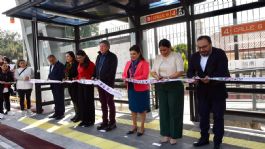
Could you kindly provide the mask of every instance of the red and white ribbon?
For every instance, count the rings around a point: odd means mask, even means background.
[[[110,87],[103,82],[99,80],[85,80],[87,79],[75,80],[71,81],[67,80],[63,81],[53,80],[48,80],[36,79],[32,79],[31,78],[30,83],[37,84],[45,84],[49,83],[47,84],[62,83],[74,83],[76,82],[82,84],[92,85],[96,85],[100,87],[104,90],[118,98],[121,98],[122,96],[122,94],[118,91],[114,89],[111,87]]]

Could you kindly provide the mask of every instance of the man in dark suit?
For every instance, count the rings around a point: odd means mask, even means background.
[[[55,113],[51,116],[48,118],[54,118],[57,120],[62,119],[64,116],[65,109],[64,100],[64,88],[62,84],[60,84],[54,83],[56,84],[51,84],[51,88],[54,99],[55,109]],[[64,65],[60,62],[58,61],[54,55],[50,55],[49,57],[48,55],[48,59],[50,63],[50,69],[48,79],[51,80],[55,80],[62,81],[64,77]]]
[[[100,42],[100,50],[96,60],[96,68],[94,76],[96,79],[100,80],[106,84],[111,87],[114,87],[115,78],[118,60],[117,61],[117,56],[113,53],[109,51],[110,47],[110,43],[106,40],[104,40]],[[114,99],[113,95],[110,94],[106,91],[100,88],[98,88],[99,96],[101,104],[102,113],[103,113],[102,117],[103,121],[102,122],[97,128],[98,130],[102,130],[109,131],[115,128],[116,128],[116,122],[115,118],[116,114]]]
[[[228,68],[228,60],[226,55],[224,51],[218,48],[212,47],[212,42],[210,36],[200,36],[197,40],[197,47],[199,51],[193,54],[190,60],[189,65],[187,76],[190,78],[194,78],[196,80],[193,82],[196,86],[199,112],[200,121],[201,137],[197,142],[194,142],[193,146],[197,147],[209,144],[209,139],[210,117],[210,112],[214,113],[213,114],[213,118],[214,122],[213,126],[214,140],[214,148],[216,149],[220,148],[220,144],[222,143],[222,139],[224,134],[224,114],[226,107],[226,99],[228,96],[226,89],[225,83],[216,81],[209,80],[209,78],[214,77],[228,77],[230,76]]]

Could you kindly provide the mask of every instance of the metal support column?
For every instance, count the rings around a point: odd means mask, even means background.
[[[238,39],[238,35],[234,35],[234,44],[235,42],[234,46],[234,50],[235,60],[239,60],[239,52]],[[237,23],[237,12],[233,12],[233,25],[236,25]],[[233,2],[233,7],[237,6],[236,5],[236,0],[231,1]]]
[[[142,45],[143,47],[142,43],[143,37],[143,31],[144,30],[140,29],[140,17],[139,16],[135,16],[136,25],[135,23],[136,27],[135,25],[136,28],[135,35],[136,40],[135,38],[136,44],[137,44],[142,48],[143,48]]]
[[[189,91],[190,101],[190,115],[191,121],[195,121],[197,122],[199,121],[198,108],[198,102],[196,90],[192,90],[194,91]],[[191,57],[191,53],[192,54],[196,52],[196,31],[195,20],[193,19],[191,19],[190,23],[189,27],[188,25],[186,26],[191,28],[186,28],[192,31],[187,31],[190,32],[190,36],[187,37],[188,39],[191,38],[191,42],[190,40],[188,40],[188,44],[190,41],[191,51],[187,54],[190,54],[189,56],[189,60]],[[194,4],[190,4],[190,17],[192,18],[194,15]],[[190,84],[189,87],[195,87],[195,86]]]
[[[158,55],[159,51],[158,53],[158,47],[159,49],[158,44],[158,37],[157,39],[158,36],[157,29],[155,26],[154,31],[154,43],[155,51],[155,55]],[[155,109],[158,109],[159,106],[158,103],[159,105],[158,100],[156,89],[155,92],[155,101],[154,105]],[[155,86],[154,87],[155,89]]]
[[[134,18],[135,24],[134,24],[136,29],[135,34],[135,38],[136,44],[138,44],[141,48],[142,50],[143,46],[142,44],[143,36],[143,30],[140,28],[141,24],[140,20],[140,16],[137,12],[134,16]],[[136,3],[136,8],[139,8],[140,4],[140,0],[137,0]]]
[[[80,50],[80,30],[79,26],[75,26],[74,28],[75,36],[75,51],[73,52],[78,52],[76,51]]]
[[[33,51],[34,67],[34,78],[36,79],[40,79],[40,71],[39,58],[39,54],[38,37],[38,23],[36,18],[33,18],[32,23],[32,33],[33,47]],[[36,110],[37,114],[43,113],[42,112],[42,101],[41,90],[41,86],[39,84],[35,84],[36,100]]]

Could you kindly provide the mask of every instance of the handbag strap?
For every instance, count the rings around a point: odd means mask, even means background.
[[[27,68],[27,67],[23,69],[19,74],[19,77]]]

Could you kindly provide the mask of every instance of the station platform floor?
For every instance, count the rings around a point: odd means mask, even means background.
[[[163,144],[159,143],[160,136],[159,133],[159,117],[156,109],[148,114],[146,122],[146,130],[144,135],[140,137],[133,135],[126,135],[126,133],[131,127],[130,113],[126,112],[117,112],[117,127],[115,130],[108,132],[101,132],[96,130],[96,124],[90,128],[77,127],[77,123],[70,122],[70,119],[74,114],[71,106],[67,106],[66,111],[65,118],[59,121],[48,118],[51,113],[42,114],[38,115],[34,114],[26,116],[14,110],[12,113],[6,116],[0,121],[0,148],[13,148],[17,149],[24,148],[37,148],[39,149],[47,142],[55,146],[49,147],[42,147],[44,148],[58,148],[81,149],[92,149],[96,148],[109,149],[133,149],[137,148],[142,149],[177,149],[175,148],[184,149],[194,149],[192,143],[198,139],[200,135],[198,125],[198,123],[193,123],[189,121],[189,115],[184,115],[184,119],[183,138],[178,140],[177,145]],[[265,149],[265,132],[263,131],[242,128],[226,126],[225,136],[223,142],[222,148],[227,149],[247,148],[260,149]],[[101,112],[98,108],[96,111],[96,123],[100,123],[101,119]],[[211,136],[211,144],[197,149],[208,149],[213,148],[212,135]],[[22,137],[27,134],[35,138],[25,137]],[[40,140],[38,143],[34,142],[36,138]],[[1,131],[1,129],[5,130],[5,132]],[[5,129],[10,129],[10,133],[9,131]],[[41,143],[43,139],[44,144]]]

